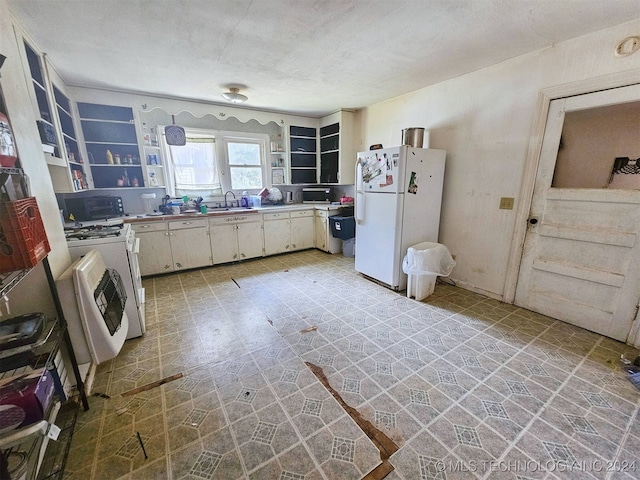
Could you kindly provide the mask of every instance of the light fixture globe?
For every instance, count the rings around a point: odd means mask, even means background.
[[[248,100],[248,97],[244,95],[239,93],[239,89],[235,87],[231,87],[229,92],[222,93],[223,98],[228,101],[235,104],[242,103]]]

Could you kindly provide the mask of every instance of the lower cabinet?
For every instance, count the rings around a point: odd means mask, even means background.
[[[145,276],[205,266],[212,265],[211,245],[210,245],[208,224],[207,220],[188,220],[182,221],[151,221],[147,223],[133,223],[132,228],[140,239],[140,251],[138,257],[141,275]]]
[[[168,222],[169,236],[174,270],[181,270],[213,265],[209,234],[208,221],[205,219],[196,219],[194,220],[172,221]]]
[[[135,232],[136,237],[140,238],[140,249],[138,257],[140,270],[142,276],[152,275],[174,271],[169,235],[166,222],[162,221],[153,221],[148,223],[133,223],[132,227]]]
[[[332,237],[328,217],[339,213],[340,209],[320,210],[309,208],[304,210],[283,211],[263,214],[253,213],[230,216],[217,216],[206,218],[186,218],[182,220],[138,222],[132,223],[132,228],[140,239],[139,265],[142,276],[152,275],[231,262],[311,248],[316,248],[332,254],[342,252],[342,241]]]
[[[304,210],[292,211],[290,214],[290,231],[291,239],[290,243],[292,251],[306,249],[314,247],[314,212],[313,208],[308,210]]]
[[[328,210],[315,210],[315,247],[326,252],[334,254],[342,252],[342,244],[341,240],[333,237],[331,233],[330,225],[328,217],[330,216],[339,214],[340,210],[338,209],[332,209]]]
[[[281,212],[279,213],[273,213],[263,214],[264,247],[265,255],[272,255],[291,251],[290,216],[289,212]]]
[[[259,257],[263,256],[262,217],[259,215],[238,215],[240,216],[211,218],[209,221],[210,229],[211,248],[214,264],[218,264]]]

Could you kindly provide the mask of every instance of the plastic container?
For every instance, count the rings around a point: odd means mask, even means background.
[[[351,238],[351,239],[344,240],[342,241],[343,251],[343,256],[348,257],[355,257],[355,238]]]
[[[349,216],[335,215],[329,217],[331,232],[333,237],[345,240],[351,239],[355,237],[355,220],[354,216]]]
[[[407,297],[414,298],[418,301],[424,300],[434,292],[435,288],[435,284],[438,276],[448,276],[456,264],[446,246],[433,242],[424,242],[408,248],[407,254],[404,258],[402,267],[404,272],[408,275],[407,290]]]
[[[156,194],[154,193],[146,193],[140,195],[141,199],[143,200],[145,211],[146,214],[150,214],[154,212],[154,207],[156,203]]]
[[[25,199],[6,202],[0,205],[0,273],[14,271],[34,267],[49,253],[50,247],[39,211],[35,197],[30,197]]]

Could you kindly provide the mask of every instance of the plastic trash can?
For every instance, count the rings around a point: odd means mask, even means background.
[[[418,301],[422,301],[433,293],[435,289],[435,284],[438,276],[448,276],[456,264],[446,246],[433,242],[424,242],[408,248],[407,253],[403,260],[403,271],[408,275],[407,290],[407,297],[414,298]]]
[[[355,257],[355,238],[350,238],[352,239],[344,240],[342,241],[343,249],[343,256],[348,257]]]
[[[343,240],[347,240],[351,239],[355,237],[355,220],[354,216],[349,216],[335,215],[329,217],[330,226],[332,235],[334,238],[338,238]]]

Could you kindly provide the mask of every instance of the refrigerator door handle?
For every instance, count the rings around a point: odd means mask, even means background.
[[[363,167],[362,160],[358,157],[355,168],[355,183],[356,181],[355,190],[355,219],[356,223],[361,223],[364,219],[364,205],[365,197],[363,189],[362,175],[362,171]]]
[[[363,189],[362,175],[363,163],[362,161],[359,157],[358,159],[355,166],[355,190],[358,191],[362,191]]]
[[[365,195],[363,191],[356,191],[355,206],[355,220],[357,224],[363,223],[364,217]]]

